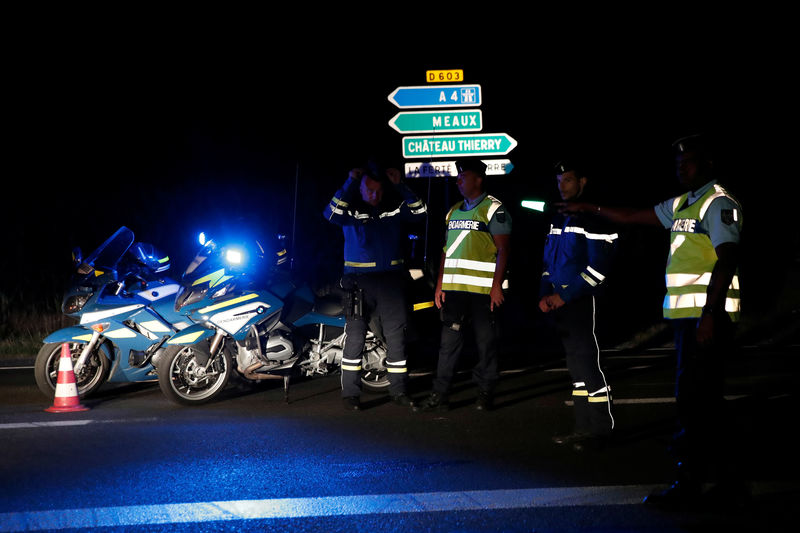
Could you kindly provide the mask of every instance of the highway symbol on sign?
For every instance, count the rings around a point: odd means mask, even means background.
[[[395,115],[388,123],[392,128],[401,133],[430,133],[464,131],[482,131],[482,112],[478,110],[458,111],[453,110],[449,111],[442,110],[440,111],[419,111],[401,112]]]
[[[481,105],[481,85],[469,85],[431,86],[410,86],[398,87],[387,97],[394,105],[400,108],[452,107],[477,107]]]

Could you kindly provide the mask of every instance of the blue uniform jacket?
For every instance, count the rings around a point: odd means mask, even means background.
[[[544,248],[541,295],[558,293],[566,303],[595,292],[608,275],[618,234],[612,233],[600,219],[588,215],[568,215],[557,214],[553,218]]]
[[[398,270],[403,268],[404,224],[425,218],[426,206],[412,190],[402,182],[393,187],[399,195],[390,194],[390,190],[384,190],[384,200],[376,207],[372,207],[361,199],[360,190],[360,180],[349,177],[342,188],[338,190],[323,212],[323,216],[329,221],[342,227],[344,236],[344,273],[362,273]],[[392,189],[392,184],[385,184],[385,188]],[[398,197],[398,201],[392,201],[393,197]]]

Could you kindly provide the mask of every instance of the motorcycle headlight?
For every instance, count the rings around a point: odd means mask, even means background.
[[[71,296],[67,298],[62,307],[62,311],[66,314],[73,314],[78,312],[81,310],[92,295],[92,293],[85,293]]]

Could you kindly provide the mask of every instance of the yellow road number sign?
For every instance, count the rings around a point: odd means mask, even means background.
[[[455,69],[453,70],[430,70],[426,71],[426,79],[429,83],[452,82],[462,82],[464,78],[462,69]]]

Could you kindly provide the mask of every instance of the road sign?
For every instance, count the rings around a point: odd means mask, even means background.
[[[465,156],[506,155],[517,146],[517,141],[505,133],[490,133],[488,134],[448,135],[438,136],[423,136],[403,137],[403,158],[419,158]]]
[[[426,81],[429,83],[441,83],[446,82],[451,83],[464,81],[464,77],[463,70],[459,69],[454,69],[450,70],[432,70],[426,71]]]
[[[478,110],[459,111],[453,110],[442,110],[440,111],[419,111],[401,112],[395,115],[388,123],[392,128],[401,133],[431,133],[460,131],[464,132],[473,131],[482,131],[482,112]]]
[[[487,175],[503,175],[508,174],[512,171],[514,167],[510,160],[506,159],[500,159],[496,160],[482,160],[487,166]]]
[[[437,177],[456,176],[457,172],[454,161],[428,161],[424,162],[419,162],[405,163],[405,178],[430,178]]]
[[[472,85],[428,86],[410,86],[398,87],[387,97],[394,105],[400,108],[452,107],[477,107],[481,105],[481,85],[474,84]]]
[[[458,172],[455,165],[455,160],[449,161],[433,161],[405,163],[405,178],[429,178],[438,177],[457,176]],[[487,165],[487,175],[502,175],[509,174],[514,167],[508,159],[487,159],[482,161]]]

